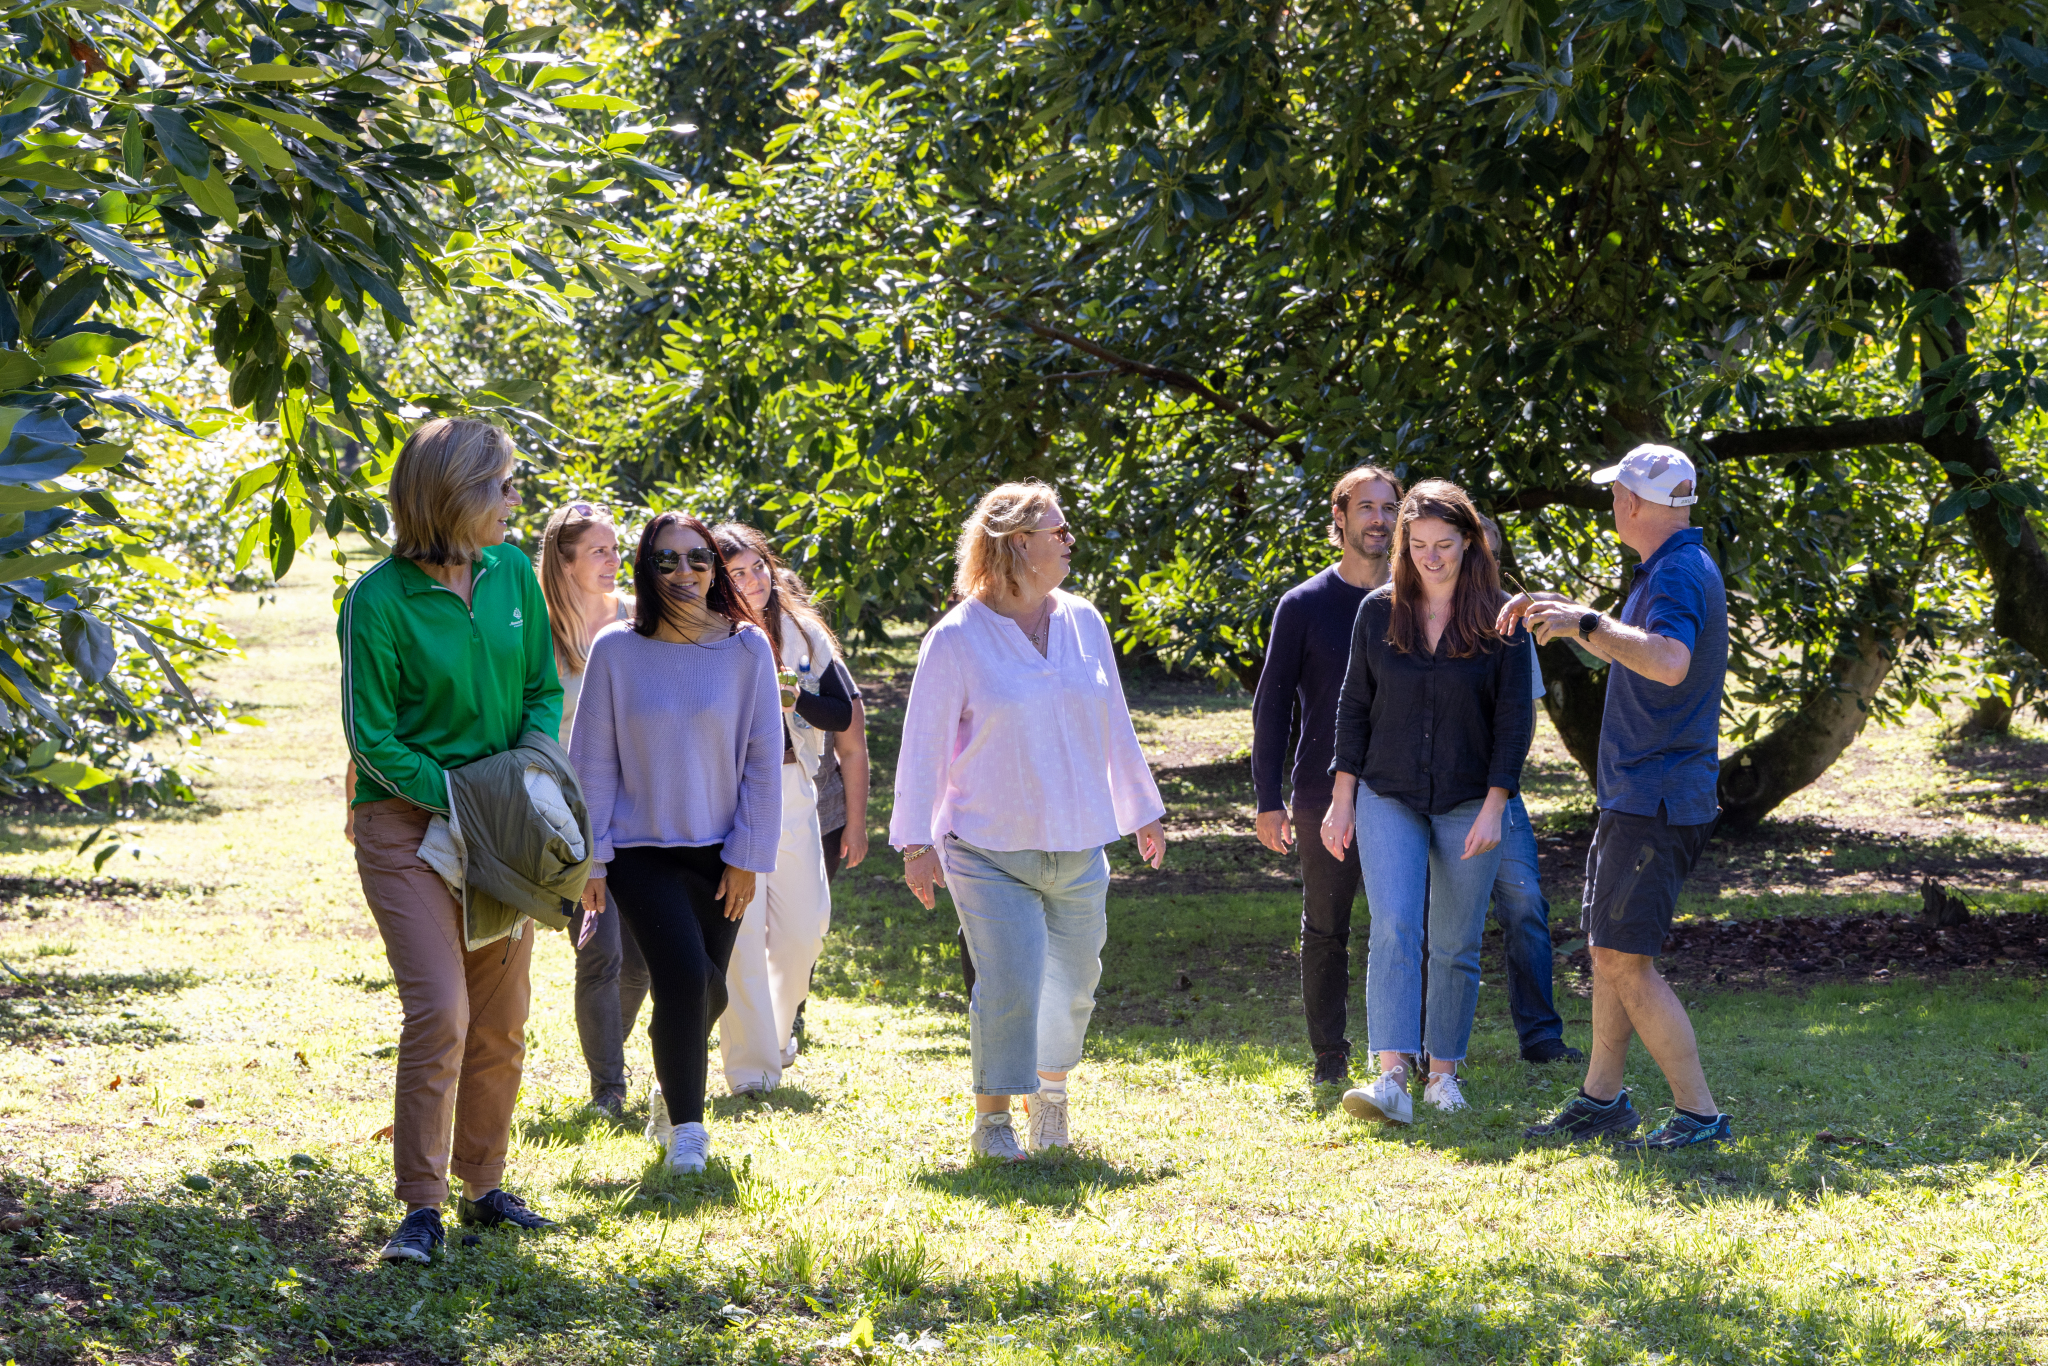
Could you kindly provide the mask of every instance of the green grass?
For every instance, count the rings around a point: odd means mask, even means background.
[[[564,1226],[544,1238],[491,1232],[424,1269],[379,1267],[369,1258],[396,1219],[386,1142],[397,1000],[342,841],[331,614],[324,585],[287,583],[273,605],[221,604],[249,653],[218,668],[213,685],[266,723],[212,739],[204,808],[140,823],[148,855],[93,885],[71,851],[92,822],[70,815],[14,819],[0,835],[0,955],[22,979],[0,972],[0,1215],[41,1215],[42,1223],[0,1233],[0,1361],[38,1362],[1155,1362],[2005,1362],[2048,1356],[2048,1078],[2042,981],[2004,977],[1814,987],[1802,993],[1688,991],[1713,1081],[1741,1136],[1731,1151],[1662,1160],[1528,1147],[1519,1128],[1571,1093],[1576,1076],[1520,1064],[1492,967],[1482,993],[1466,1112],[1395,1132],[1360,1126],[1307,1086],[1292,938],[1299,905],[1284,862],[1249,850],[1243,702],[1165,685],[1139,693],[1146,741],[1174,793],[1174,873],[1139,876],[1121,856],[1097,1024],[1073,1086],[1078,1152],[1005,1170],[968,1163],[965,1017],[949,915],[911,902],[887,853],[843,880],[804,1058],[768,1101],[715,1100],[713,1169],[702,1178],[669,1179],[639,1133],[585,1115],[566,944],[543,935],[510,1184]],[[1783,895],[1753,848],[1726,851],[1749,880],[1701,912],[1785,906],[1901,908],[1904,893],[1821,868]],[[1631,1075],[1645,1109],[1669,1099],[1640,1052]],[[1559,1005],[1582,1043],[1586,1003],[1561,976]],[[1544,815],[1575,810],[1565,776],[1552,775]],[[893,703],[877,697],[884,759]],[[646,1080],[644,1036],[628,1052]],[[1925,746],[1883,772],[1922,765]]]

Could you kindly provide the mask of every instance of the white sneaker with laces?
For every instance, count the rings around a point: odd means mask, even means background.
[[[1033,1152],[1041,1152],[1049,1148],[1064,1148],[1072,1146],[1069,1131],[1069,1105],[1066,1098],[1050,1099],[1042,1092],[1027,1097],[1026,1147]]]
[[[1383,1073],[1365,1087],[1352,1089],[1344,1094],[1342,1103],[1346,1111],[1357,1118],[1377,1120],[1390,1124],[1409,1125],[1413,1120],[1413,1103],[1408,1090],[1408,1074],[1405,1068]]]
[[[657,1082],[652,1089],[649,1105],[649,1119],[643,1133],[647,1139],[665,1151],[669,1148],[674,1130],[669,1117],[665,1100]]]
[[[792,1033],[786,1043],[782,1054],[781,1065],[785,1071],[792,1068],[799,1054],[800,1048],[796,1035]]]
[[[1005,1161],[1023,1160],[1026,1155],[1020,1145],[1008,1111],[977,1115],[971,1142],[971,1152],[976,1157],[989,1157]]]
[[[1462,1094],[1458,1079],[1454,1073],[1432,1073],[1424,1091],[1424,1102],[1443,1112],[1453,1112],[1469,1108]]]
[[[674,1128],[668,1148],[668,1168],[673,1174],[701,1174],[707,1167],[709,1140],[708,1130],[701,1122],[687,1122]]]

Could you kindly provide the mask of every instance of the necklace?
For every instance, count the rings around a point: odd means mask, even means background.
[[[1039,624],[1036,629],[1026,629],[1027,640],[1042,654],[1046,652],[1049,642],[1049,629],[1052,600],[1048,594],[1042,605]]]

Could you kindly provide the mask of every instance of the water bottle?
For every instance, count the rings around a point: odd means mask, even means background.
[[[811,685],[811,667],[808,657],[798,667],[799,690],[800,694],[814,691]],[[812,725],[803,719],[800,713],[792,711],[789,717],[795,729],[806,731],[813,729]]]

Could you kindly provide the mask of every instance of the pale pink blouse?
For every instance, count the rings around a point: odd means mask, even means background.
[[[1164,806],[1132,726],[1107,628],[1097,609],[1081,598],[1056,590],[1046,656],[1040,657],[1019,626],[972,597],[953,609],[925,637],[907,706],[896,773],[890,843],[898,847],[937,843],[948,833],[989,851],[1084,851],[1116,840],[1163,816]]]

